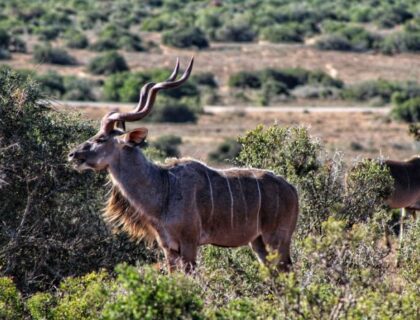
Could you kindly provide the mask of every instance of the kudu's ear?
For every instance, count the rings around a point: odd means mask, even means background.
[[[123,138],[125,142],[136,144],[139,144],[143,142],[146,138],[148,133],[148,129],[144,128],[139,128],[135,129],[126,133]]]

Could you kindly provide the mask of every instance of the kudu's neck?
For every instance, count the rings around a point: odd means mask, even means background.
[[[166,189],[162,169],[157,166],[148,160],[138,148],[132,148],[126,147],[121,151],[117,161],[109,166],[108,170],[111,176],[112,181],[121,191],[124,196],[128,199],[131,204],[143,214],[152,217],[158,218],[162,213],[162,204],[166,202]]]

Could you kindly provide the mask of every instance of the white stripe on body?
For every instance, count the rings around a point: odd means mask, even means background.
[[[211,181],[207,171],[205,171],[206,175],[209,185],[210,194],[211,200],[211,210],[210,217],[212,217],[214,213],[214,202],[213,189]]]
[[[261,192],[259,182],[253,171],[252,173],[254,178],[255,178],[257,185],[258,192],[259,196],[259,202],[257,214],[257,233],[261,232],[260,231],[260,225],[259,227],[260,222],[260,218],[261,202],[262,201],[261,196]]]
[[[234,201],[232,191],[229,180],[225,173],[223,171],[223,174],[226,180],[230,196],[231,202],[231,226],[233,229],[234,215]]]

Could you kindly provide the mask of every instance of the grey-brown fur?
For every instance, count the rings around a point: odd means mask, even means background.
[[[109,222],[138,239],[145,237],[156,239],[165,255],[171,271],[180,261],[188,271],[195,263],[198,247],[207,243],[226,247],[236,247],[250,244],[261,261],[265,261],[268,249],[277,250],[280,255],[279,268],[286,268],[290,263],[290,241],[296,225],[298,214],[298,197],[295,188],[282,178],[264,170],[244,169],[216,170],[194,160],[175,161],[165,166],[157,166],[146,159],[138,146],[147,136],[147,129],[140,128],[127,132],[114,129],[116,124],[124,130],[126,121],[135,121],[143,118],[150,112],[159,90],[178,87],[187,80],[193,68],[193,57],[182,76],[176,81],[179,65],[178,59],[173,72],[166,81],[158,83],[148,83],[141,89],[138,106],[130,113],[110,113],[104,116],[98,134],[82,144],[69,154],[69,160],[74,162],[79,171],[90,169],[96,171],[107,170],[113,184],[113,189],[104,214]]]
[[[252,169],[242,169],[216,170],[194,160],[177,161],[165,166],[155,165],[146,159],[139,148],[129,143],[122,143],[119,134],[109,138],[106,144],[96,147],[108,153],[110,148],[107,144],[113,144],[114,153],[108,163],[96,163],[95,159],[107,159],[103,154],[93,156],[95,141],[87,141],[92,147],[82,146],[72,153],[72,157],[83,161],[79,166],[86,166],[80,169],[106,169],[109,173],[114,186],[106,212],[107,220],[135,237],[154,237],[164,251],[171,269],[181,260],[187,267],[195,264],[198,245],[211,244],[227,247],[235,247],[250,244],[261,260],[265,261],[268,247],[279,252],[281,256],[280,266],[285,267],[290,263],[289,249],[292,234],[295,228],[298,214],[298,198],[295,188],[283,179],[267,171]]]

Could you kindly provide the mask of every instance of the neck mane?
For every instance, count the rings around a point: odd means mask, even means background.
[[[158,166],[147,160],[138,148],[122,150],[119,161],[109,168],[112,184],[112,188],[103,214],[106,221],[112,226],[115,231],[123,231],[129,234],[133,238],[137,240],[145,239],[151,241],[155,239],[155,228],[153,227],[163,214],[165,214],[168,203],[169,195],[169,185],[168,170]]]

